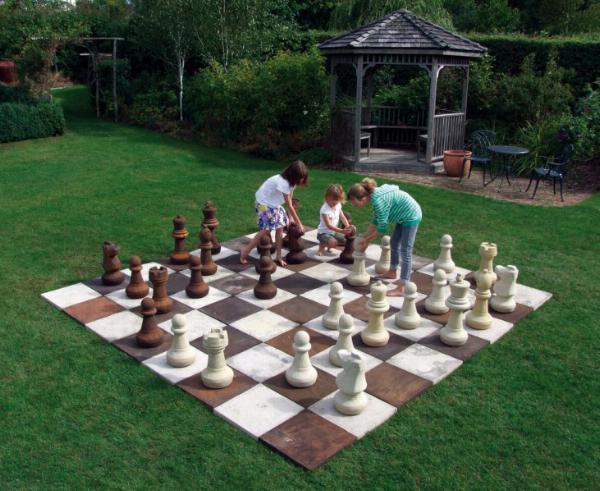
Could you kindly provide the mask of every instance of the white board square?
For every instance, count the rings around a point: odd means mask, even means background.
[[[291,270],[287,269],[283,267],[277,267],[276,271],[271,275],[272,282],[296,273]],[[243,275],[258,281],[260,275],[256,272],[254,267],[251,267],[239,272]]]
[[[213,282],[221,279],[228,276],[235,274],[234,272],[225,268],[219,265],[216,273],[212,275],[203,275],[203,279],[205,283],[209,284]],[[190,269],[186,269],[179,272],[188,278],[192,275]]]
[[[334,376],[337,376],[343,369],[330,363],[329,358],[329,351],[333,348],[331,347],[311,357],[311,361],[313,365],[329,373]],[[383,362],[379,359],[359,350],[354,350],[359,353],[366,359],[365,367],[367,372]]]
[[[155,262],[150,262],[142,265],[142,276],[145,281],[149,281],[149,270],[153,267],[165,267],[165,266],[159,263]],[[124,274],[131,276],[131,272],[129,268],[121,270]],[[173,273],[175,271],[167,267],[167,271],[169,275]]]
[[[492,318],[492,324],[489,329],[484,330],[480,330],[471,328],[465,323],[465,328],[468,333],[479,338],[487,340],[491,343],[495,342],[513,328],[513,324],[503,320],[493,317]]]
[[[388,363],[430,381],[435,384],[439,382],[462,364],[462,361],[450,356],[419,344],[414,344],[387,360]]]
[[[301,296],[319,303],[326,306],[330,306],[331,299],[329,296],[331,285],[327,284],[301,294]],[[346,288],[344,288],[342,292],[342,304],[345,304],[357,299],[362,295]]]
[[[209,287],[207,295],[201,298],[192,298],[188,296],[185,290],[180,291],[170,296],[179,302],[184,304],[194,309],[198,309],[203,307],[230,297],[229,294],[218,289]]]
[[[329,283],[340,280],[348,276],[350,272],[348,269],[329,263],[316,265],[301,271],[302,274]]]
[[[280,288],[278,288],[274,298],[266,300],[255,298],[253,289],[247,290],[242,292],[237,295],[238,298],[252,304],[264,309],[267,309],[291,299],[295,297],[296,295]]]
[[[47,301],[59,308],[64,309],[73,305],[100,297],[100,294],[82,283],[79,283],[44,293],[41,296]]]
[[[334,249],[331,250],[330,253],[325,252],[323,255],[318,255],[319,246],[317,245],[311,247],[304,250],[306,256],[310,259],[319,261],[323,262],[327,262],[331,261],[336,258],[340,255],[341,251]]]
[[[516,287],[515,302],[525,305],[535,310],[536,310],[552,297],[552,294],[547,292],[530,287],[521,284],[517,284]]]
[[[463,278],[472,271],[458,266],[457,265],[452,273],[447,273],[448,280],[454,279],[458,273],[462,274]],[[419,272],[430,276],[434,276],[433,262],[417,270]]]
[[[207,365],[208,359],[208,355],[193,347],[189,348],[195,352],[195,360],[191,365],[181,368],[177,368],[170,366],[167,362],[167,353],[166,351],[159,354],[144,361],[142,363],[166,380],[174,384],[184,379],[201,372]]]
[[[339,331],[336,329],[329,329],[324,326],[322,320],[323,315],[318,317],[307,322],[303,323],[303,326],[320,333],[333,339],[337,339],[339,336]],[[354,323],[354,330],[353,335],[358,333],[362,331],[367,325],[367,323],[359,319],[353,319]]]
[[[87,327],[103,338],[111,342],[126,337],[139,331],[142,323],[142,318],[127,310],[97,320],[86,324]]]
[[[143,298],[135,299],[129,298],[126,294],[126,290],[125,288],[111,292],[105,296],[110,299],[116,303],[127,309],[133,309],[140,306]],[[149,287],[149,291],[146,297],[152,297],[153,293],[153,289]]]
[[[297,323],[292,321],[269,310],[263,310],[237,320],[230,325],[235,328],[263,342],[286,332],[298,325]]]
[[[395,321],[395,314],[383,320],[384,321],[384,325],[387,330],[396,334],[404,338],[415,342],[436,332],[443,326],[431,320],[421,316],[421,324],[416,329],[403,329],[396,326]]]
[[[275,348],[265,344],[259,344],[227,359],[227,363],[233,368],[247,375],[258,382],[262,382],[282,372],[290,366],[293,357]]]
[[[181,315],[186,319],[186,324],[188,329],[187,336],[188,340],[192,341],[208,333],[212,328],[223,327],[226,325],[225,324],[197,310],[193,310]],[[159,324],[159,327],[168,333],[172,335],[171,325],[172,327],[172,319]]]

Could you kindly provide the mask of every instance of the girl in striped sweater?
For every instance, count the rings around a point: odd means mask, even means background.
[[[389,224],[395,224],[395,228],[391,238],[391,269],[379,277],[397,280],[397,269],[400,264],[400,285],[386,294],[390,296],[402,296],[404,292],[404,284],[410,279],[412,263],[412,251],[419,224],[422,218],[421,206],[411,196],[396,185],[385,184],[378,187],[376,181],[370,178],[365,178],[359,183],[353,185],[348,192],[348,199],[353,206],[361,208],[368,204],[372,205],[373,213],[373,220],[363,235],[362,249],[365,250],[371,240],[380,235],[384,235],[387,231]]]

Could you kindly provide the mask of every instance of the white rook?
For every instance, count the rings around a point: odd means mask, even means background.
[[[201,373],[201,378],[203,383],[206,387],[215,389],[227,387],[231,384],[234,376],[233,371],[225,362],[224,351],[228,344],[228,336],[227,331],[221,328],[212,328],[210,332],[203,336],[203,346],[208,355],[208,362],[207,366]]]

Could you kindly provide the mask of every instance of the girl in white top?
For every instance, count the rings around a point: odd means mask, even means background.
[[[300,231],[304,231],[303,226],[292,204],[292,195],[296,186],[306,186],[308,182],[308,173],[306,165],[301,161],[296,161],[291,164],[280,174],[272,176],[263,183],[257,191],[255,195],[256,202],[255,207],[259,231],[247,245],[240,247],[240,262],[246,265],[249,252],[256,247],[261,238],[267,234],[270,238],[271,231],[275,229],[276,262],[281,266],[287,266],[282,257],[282,248],[283,228],[287,226],[290,220],[282,205],[286,203],[292,221],[299,227]]]
[[[339,244],[345,242],[345,236],[349,235],[353,232],[353,228],[342,210],[342,205],[345,197],[343,187],[339,184],[333,184],[328,187],[325,194],[325,200],[320,210],[320,221],[317,233],[317,238],[319,242],[318,256],[322,256],[327,246],[328,253]],[[340,220],[342,221],[344,228],[338,228]]]

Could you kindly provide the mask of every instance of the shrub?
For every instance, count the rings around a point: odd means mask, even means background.
[[[0,142],[4,143],[6,142],[59,135],[64,133],[65,125],[64,115],[61,107],[53,104],[45,103],[34,105],[14,103],[4,103],[0,105]]]
[[[151,91],[134,95],[132,104],[128,107],[127,116],[128,121],[148,128],[162,130],[167,129],[177,121],[178,115],[178,100],[175,91],[162,86],[151,87]]]
[[[0,84],[0,103],[12,103],[31,104],[34,102],[32,98],[29,94],[26,89],[20,86],[8,86]]]

